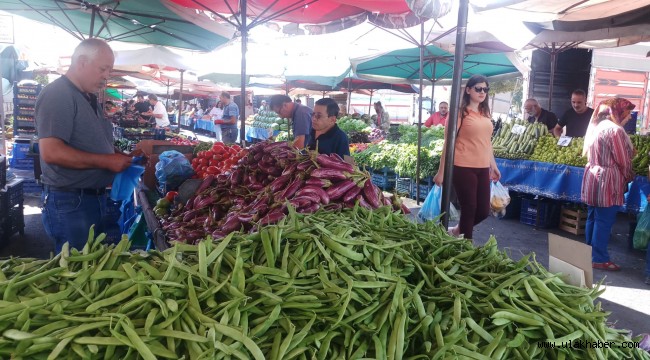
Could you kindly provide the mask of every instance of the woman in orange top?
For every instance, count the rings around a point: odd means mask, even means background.
[[[453,185],[456,192],[461,210],[459,225],[450,229],[450,233],[455,236],[463,234],[466,239],[473,239],[473,227],[489,216],[490,206],[490,180],[498,181],[501,175],[496,165],[491,142],[493,127],[491,120],[488,95],[489,87],[487,79],[481,75],[474,75],[468,81],[463,93],[460,118],[457,127],[457,138],[455,146],[453,174]],[[433,181],[440,186],[443,180],[445,151],[443,151],[439,169]]]

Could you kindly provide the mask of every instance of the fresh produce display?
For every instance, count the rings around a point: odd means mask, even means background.
[[[348,136],[349,143],[370,143],[369,137],[367,132],[363,132],[352,131],[347,134]]]
[[[131,139],[152,138],[154,134],[152,129],[145,129],[129,128],[125,128],[123,131],[123,137],[126,138]]]
[[[587,162],[587,158],[582,156],[584,139],[576,137],[572,139],[569,146],[561,146],[557,145],[558,140],[551,135],[550,135],[540,137],[532,155],[530,156],[530,160],[552,163],[561,164],[578,167],[584,167]]]
[[[135,141],[123,138],[116,138],[114,141],[114,146],[120,150],[121,151],[127,153],[131,152],[133,148],[133,145],[137,143],[137,141]]]
[[[357,119],[350,116],[343,116],[337,120],[337,124],[339,128],[348,134],[352,132],[364,132],[368,133],[372,130],[363,120]]]
[[[380,169],[386,167],[393,170],[395,168],[403,150],[403,146],[401,145],[388,143],[386,140],[378,143],[368,146],[365,151],[351,154],[359,166],[365,166]]]
[[[357,203],[366,208],[375,208],[392,203],[370,180],[368,174],[360,171],[335,155],[318,154],[314,151],[303,155],[285,143],[262,142],[251,146],[247,155],[240,159],[231,172],[218,175],[208,174],[195,193],[185,204],[179,204],[169,215],[159,219],[169,241],[184,241],[193,243],[210,235],[214,238],[221,238],[234,231],[256,231],[261,226],[278,222],[289,212],[289,204],[300,213],[312,213],[321,208],[332,210],[353,206]],[[393,206],[397,209],[403,209],[399,198],[393,198]]]
[[[376,142],[384,140],[386,137],[386,132],[382,130],[377,128],[373,128],[368,135],[368,139],[372,142]]]
[[[291,140],[291,137],[289,136],[289,132],[285,131],[280,131],[276,137],[275,138],[276,141],[281,142],[285,142]]]
[[[636,153],[632,161],[633,172],[637,175],[644,176],[648,176],[648,169],[650,157],[649,153],[650,151],[650,136],[632,135],[630,137]]]
[[[356,152],[360,152],[364,151],[368,148],[369,144],[367,143],[354,143],[350,144],[350,153],[352,154]]]
[[[444,144],[444,140],[436,140],[435,142],[431,143],[430,148],[421,147],[420,160],[420,178],[434,177],[437,172],[440,164],[440,159]],[[417,166],[417,145],[405,144],[401,148],[401,153],[394,169],[396,173],[403,177],[416,178]]]
[[[440,126],[434,126],[430,128],[422,127],[421,147],[431,147],[431,144],[437,140],[444,139],[444,127]],[[399,125],[398,130],[400,134],[399,139],[394,142],[408,144],[413,144],[417,145],[418,133],[418,127],[414,125]]]
[[[178,244],[168,250],[130,253],[125,239],[116,246],[103,246],[91,231],[88,244],[81,252],[65,248],[51,260],[11,258],[1,261],[3,304],[1,357],[29,359],[136,359],[218,359],[229,355],[241,359],[495,359],[650,359],[645,351],[621,346],[623,341],[636,340],[606,326],[606,314],[594,300],[605,290],[577,288],[566,284],[527,256],[516,263],[498,250],[494,238],[478,249],[467,240],[451,238],[435,223],[416,224],[384,207],[371,212],[358,206],[339,212],[322,211],[306,216],[292,212],[285,220],[252,234],[233,233],[215,244],[209,240],[194,245]],[[576,340],[593,343],[613,342],[607,347],[580,347],[560,348],[559,344]],[[554,348],[537,345],[541,342],[555,343]]]
[[[199,144],[199,140],[191,140],[185,137],[176,135],[169,140],[172,144],[178,145],[182,145],[195,146]]]
[[[270,111],[261,111],[254,116],[254,120],[251,126],[253,127],[283,131],[288,131],[289,127],[289,120],[284,118],[280,118],[276,112]]]
[[[220,142],[215,142],[209,150],[202,150],[198,152],[196,157],[191,162],[196,178],[205,178],[211,175],[214,176],[218,175],[230,170],[242,157],[246,156],[248,151],[237,145],[228,146]]]
[[[200,151],[204,151],[209,150],[212,148],[215,143],[216,142],[206,141],[208,142],[201,141],[196,145],[195,146],[193,152],[194,156],[196,156]]]
[[[528,159],[533,152],[539,138],[548,134],[548,130],[545,124],[538,122],[532,123],[520,119],[504,124],[495,134],[492,140],[494,155],[499,158],[516,159]],[[515,132],[517,128],[526,130],[520,133]]]

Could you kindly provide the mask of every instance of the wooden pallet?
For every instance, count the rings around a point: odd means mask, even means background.
[[[587,218],[587,214],[585,210],[578,210],[578,211],[567,209],[563,207],[561,213],[559,228],[572,234],[577,235],[581,235],[585,233],[586,222]]]

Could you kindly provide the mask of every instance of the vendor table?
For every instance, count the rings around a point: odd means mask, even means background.
[[[584,168],[565,165],[523,160],[512,160],[497,158],[496,163],[501,173],[501,183],[511,190],[552,199],[570,202],[581,203],[581,188]],[[646,198],[650,191],[650,183],[646,177],[638,176],[629,184],[629,191],[626,195],[626,204],[621,211],[636,212],[642,211],[647,204]]]
[[[210,120],[196,119],[195,129],[201,129],[206,130],[213,133],[215,132],[215,126],[213,121],[211,120]]]

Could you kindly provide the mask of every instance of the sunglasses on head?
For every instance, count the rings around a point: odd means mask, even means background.
[[[487,94],[489,92],[490,88],[488,87],[479,87],[475,86],[474,89],[477,93],[479,93],[483,92]]]

